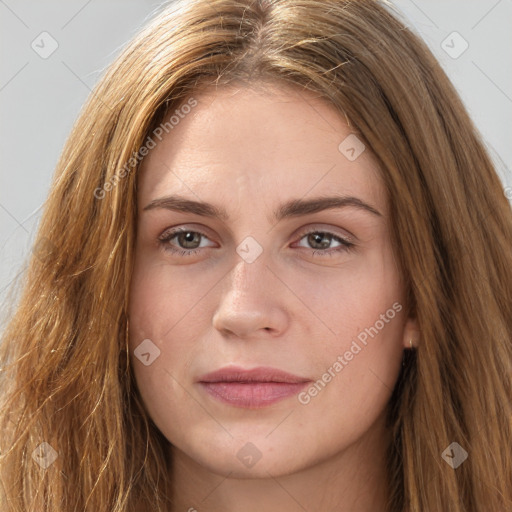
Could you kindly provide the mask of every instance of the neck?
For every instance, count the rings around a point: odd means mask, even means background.
[[[340,512],[385,512],[388,495],[387,464],[386,457],[391,435],[384,427],[384,421],[382,417],[373,427],[355,443],[343,449],[329,458],[317,461],[301,470],[288,474],[273,475],[268,471],[268,478],[231,478],[229,473],[225,475],[215,473],[195,461],[171,444],[172,470],[171,494],[174,504],[171,512],[233,512],[243,510],[247,512],[259,512],[263,510],[279,510],[283,512],[317,512],[329,510]],[[300,454],[283,454],[283,457],[299,456]]]

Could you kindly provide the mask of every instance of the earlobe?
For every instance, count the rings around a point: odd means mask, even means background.
[[[420,330],[416,318],[408,318],[404,327],[402,344],[403,344],[404,349],[408,349],[417,348],[419,343],[420,337]]]

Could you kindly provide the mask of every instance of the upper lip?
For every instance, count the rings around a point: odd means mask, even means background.
[[[220,382],[251,382],[300,383],[309,382],[310,380],[275,368],[267,367],[258,367],[250,369],[246,369],[234,366],[228,366],[204,375],[199,378],[199,382],[209,383]]]

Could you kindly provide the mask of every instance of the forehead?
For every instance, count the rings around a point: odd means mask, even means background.
[[[151,200],[173,193],[187,195],[196,199],[226,201],[235,205],[259,198],[266,204],[309,195],[329,195],[335,193],[359,196],[375,204],[383,214],[386,208],[386,201],[382,182],[376,162],[370,152],[354,134],[341,114],[331,105],[311,92],[286,86],[274,87],[230,87],[211,87],[189,97],[188,104],[194,107],[166,113],[163,124],[173,118],[159,139],[153,136],[156,146],[148,152],[141,166],[139,177],[139,211]]]

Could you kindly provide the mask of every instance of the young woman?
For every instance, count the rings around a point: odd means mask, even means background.
[[[204,0],[172,4],[135,38],[97,86],[75,126],[58,165],[21,297],[1,343],[0,502],[4,511],[208,511],[471,512],[512,510],[512,212],[499,179],[455,90],[427,48],[381,2],[338,0]]]

